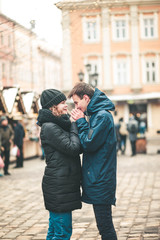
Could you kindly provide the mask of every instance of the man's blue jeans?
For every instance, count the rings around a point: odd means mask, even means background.
[[[71,212],[63,213],[55,213],[50,211],[49,214],[49,226],[46,240],[69,240],[72,234],[72,214]]]
[[[95,215],[97,226],[97,227],[102,238],[102,240],[117,240],[117,238],[113,223],[112,218],[112,216],[111,205],[105,205],[101,204],[99,205],[93,205],[93,207]]]

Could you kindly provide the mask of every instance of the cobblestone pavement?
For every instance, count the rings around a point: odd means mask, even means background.
[[[113,218],[118,237],[119,240],[160,240],[160,155],[153,154],[151,155],[140,154],[135,157],[125,156],[118,155],[117,206],[113,208]],[[35,159],[33,160],[25,161],[24,168],[22,169],[13,169],[13,163],[10,167],[11,176],[5,176],[0,178],[0,239],[11,240],[45,240],[48,224],[48,213],[44,208],[41,189],[41,180],[43,173],[45,162],[39,159]],[[97,230],[93,213],[92,206],[84,204],[82,210],[74,211],[73,214],[73,229],[72,240],[99,240],[100,238]]]

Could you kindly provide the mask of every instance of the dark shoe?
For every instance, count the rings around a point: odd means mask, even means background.
[[[11,175],[9,172],[5,172],[4,175]]]
[[[137,154],[132,154],[131,157],[135,156]]]
[[[22,166],[16,166],[13,168],[22,168]]]

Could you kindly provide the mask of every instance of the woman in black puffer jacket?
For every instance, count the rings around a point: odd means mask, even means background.
[[[46,159],[46,165],[42,183],[42,187],[45,206],[50,213],[48,233],[46,240],[61,240],[59,239],[69,240],[72,233],[72,215],[70,211],[81,208],[81,196],[80,191],[81,169],[79,153],[80,155],[80,144],[76,123],[70,121],[67,111],[66,96],[61,92],[54,89],[47,89],[42,92],[40,100],[41,102],[42,108],[39,112],[38,121],[38,125],[41,126],[41,131],[40,135],[41,139],[41,143],[45,153]]]

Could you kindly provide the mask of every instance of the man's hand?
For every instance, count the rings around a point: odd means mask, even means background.
[[[73,109],[71,112],[71,116],[75,121],[81,118],[84,118],[84,114],[81,110],[77,109]]]

